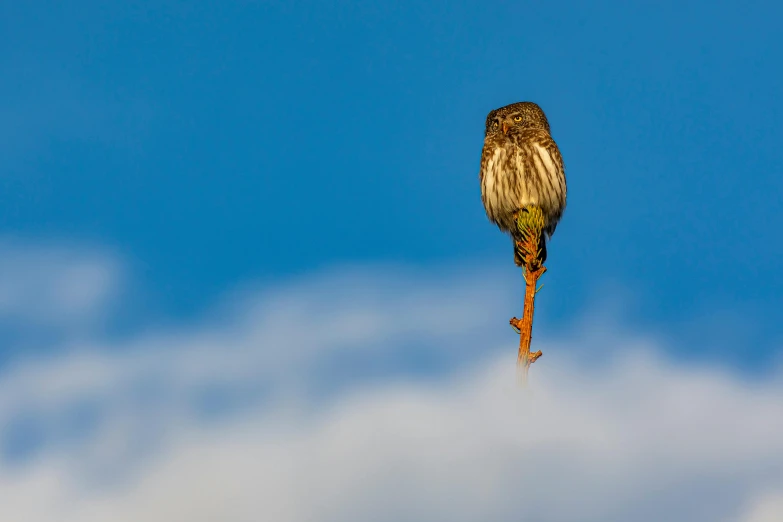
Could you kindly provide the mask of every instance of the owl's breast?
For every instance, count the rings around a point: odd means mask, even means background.
[[[538,135],[531,131],[527,134],[511,135],[514,140],[495,137],[486,139],[482,155],[481,186],[482,198],[487,216],[503,230],[516,230],[514,215],[520,209],[534,205],[543,209],[547,222],[547,230],[551,235],[565,207],[566,188],[563,163],[556,146],[548,135]]]
[[[487,139],[482,154],[481,177],[481,184],[482,200],[487,216],[503,230],[510,230],[513,225],[513,213],[519,208],[515,194],[518,183],[516,172],[512,167],[514,147],[506,146],[494,139]]]

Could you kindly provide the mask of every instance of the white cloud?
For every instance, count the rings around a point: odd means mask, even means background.
[[[746,514],[742,519],[744,522],[778,522],[783,520],[783,486],[776,491],[772,491],[759,495],[753,499]]]
[[[530,393],[515,385],[513,339],[504,324],[513,298],[499,277],[475,282],[475,275],[456,272],[438,275],[378,269],[346,271],[237,296],[209,321],[164,332],[151,332],[123,342],[98,340],[54,357],[19,362],[0,379],[0,423],[8,427],[22,411],[39,421],[45,442],[34,458],[0,466],[0,510],[3,520],[45,521],[204,520],[346,521],[447,520],[625,521],[692,520],[759,522],[780,519],[783,463],[783,380],[780,372],[760,382],[720,369],[679,363],[664,356],[664,347],[649,337],[612,332],[584,337],[578,329],[566,336],[537,335],[536,342],[546,354],[533,368]],[[87,433],[68,437],[69,413],[82,404],[94,409],[96,421]],[[200,414],[200,400],[218,396],[235,412],[214,418]],[[423,359],[433,362],[438,371],[411,372]],[[597,350],[611,354],[583,364]]]
[[[166,450],[145,461],[124,481],[100,489],[80,481],[79,462],[63,455],[48,457],[21,472],[4,474],[0,506],[21,520],[326,520],[628,520],[737,520],[748,502],[756,502],[744,521],[762,522],[780,512],[777,497],[766,492],[783,468],[783,388],[773,381],[751,387],[721,373],[684,370],[644,352],[636,352],[586,374],[560,356],[536,367],[532,395],[527,395],[514,384],[513,357],[502,356],[438,381],[401,381],[358,387],[319,407],[279,402],[272,408],[260,408],[227,422],[196,428],[172,420],[170,428],[175,431]],[[755,501],[760,490],[767,495]]]
[[[111,298],[115,298],[121,281],[121,268],[118,261],[105,252],[91,251],[65,245],[54,245],[44,246],[7,240],[0,242],[0,320],[7,325],[60,326],[77,326],[96,318],[107,305]]]

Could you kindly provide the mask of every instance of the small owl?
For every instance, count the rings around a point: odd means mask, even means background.
[[[546,238],[553,234],[566,205],[566,183],[563,160],[556,144],[550,134],[550,128],[544,113],[537,104],[530,102],[519,102],[491,111],[487,117],[480,171],[481,197],[487,216],[503,231],[510,233],[514,244],[518,239],[515,216],[522,208],[532,205],[538,206],[542,211],[546,220],[544,231],[546,237],[541,239],[542,261],[546,260]],[[514,245],[514,262],[519,266],[525,266]]]

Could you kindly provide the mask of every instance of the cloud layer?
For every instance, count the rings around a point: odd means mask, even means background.
[[[656,338],[593,326],[588,330],[577,326],[566,335],[538,334],[536,342],[546,355],[533,367],[531,389],[522,391],[514,381],[514,339],[502,326],[515,301],[500,276],[480,281],[466,269],[437,274],[378,267],[349,269],[236,294],[203,321],[161,331],[144,331],[120,340],[92,336],[89,341],[59,340],[68,347],[48,356],[15,361],[0,377],[0,418],[5,456],[0,468],[0,511],[5,521],[204,520],[346,521],[449,520],[625,521],[694,520],[765,522],[783,519],[783,384],[780,370],[760,381],[722,369],[673,361]],[[85,264],[96,263],[112,273],[111,263],[98,255]],[[95,292],[97,303],[106,293]]]
[[[87,251],[70,245],[39,245],[15,241],[0,241],[0,325],[7,327],[21,327],[84,326],[85,322],[102,316],[101,310],[107,306],[112,298],[116,298],[121,282],[121,264],[111,255],[98,251]]]

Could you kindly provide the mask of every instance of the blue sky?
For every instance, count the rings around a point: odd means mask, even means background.
[[[492,108],[521,99],[535,100],[546,109],[568,164],[569,209],[553,245],[550,316],[580,310],[591,286],[608,277],[631,285],[647,297],[645,313],[667,319],[705,307],[746,307],[762,313],[780,305],[781,276],[778,269],[781,178],[781,43],[774,24],[780,13],[768,3],[657,3],[642,7],[609,2],[586,5],[447,3],[366,3],[224,2],[189,4],[157,2],[112,5],[83,2],[78,9],[45,3],[8,5],[3,8],[3,103],[10,116],[6,131],[3,226],[10,235],[75,238],[109,245],[130,256],[168,309],[189,312],[238,280],[281,277],[346,262],[385,261],[439,264],[464,259],[507,259],[507,242],[485,222],[478,199],[476,176],[484,115]]]
[[[656,395],[644,382],[629,384],[617,368],[636,368],[635,362],[611,362],[628,346],[652,354],[647,376],[670,375],[672,358],[694,373],[672,376],[672,386],[695,391],[691,404],[722,423],[721,409],[700,398],[713,392],[761,404],[744,419],[750,425],[781,404],[779,360],[782,340],[783,179],[783,38],[778,30],[783,8],[772,2],[292,2],[84,2],[75,6],[52,2],[5,2],[0,8],[0,359],[1,451],[7,462],[44,462],[30,480],[48,476],[58,459],[113,445],[118,433],[156,441],[152,466],[172,465],[163,433],[174,432],[172,448],[201,429],[203,411],[237,411],[233,419],[256,419],[262,432],[289,425],[265,414],[283,409],[271,397],[299,405],[290,436],[318,442],[344,413],[360,426],[376,422],[359,398],[367,389],[380,410],[415,396],[431,406],[432,419],[459,409],[441,396],[481,390],[495,357],[515,350],[507,318],[520,312],[522,281],[513,265],[509,241],[483,216],[477,179],[484,118],[491,109],[516,101],[533,100],[545,109],[566,163],[569,205],[550,247],[545,289],[539,295],[535,340],[562,353],[535,365],[555,409],[553,425],[578,432],[608,418],[642,429],[622,405],[591,389],[599,386],[646,400]],[[775,494],[739,489],[732,511],[753,522],[783,506],[783,484],[765,483]],[[563,353],[581,361],[598,350],[610,354],[597,376],[558,392],[558,376],[580,380]],[[649,470],[639,484],[656,475],[630,431],[607,434],[628,443],[630,457],[617,465]],[[714,455],[743,442],[762,448],[737,466],[749,466],[781,453],[781,447],[726,436]],[[593,420],[565,421],[582,393],[598,403]],[[642,520],[643,506],[630,502],[613,516]],[[150,414],[142,392],[151,382],[161,396]],[[242,430],[221,420],[208,425],[229,439]],[[751,396],[742,387],[755,378],[771,378]],[[591,514],[604,521],[610,494]],[[112,467],[137,459],[110,452]],[[337,413],[312,417],[325,400]],[[722,494],[738,485],[729,480],[709,493]],[[403,425],[422,412],[401,408]],[[682,476],[698,475],[708,461],[699,461]],[[655,426],[678,426],[676,411]],[[464,433],[479,446],[486,433]],[[778,425],[769,428],[770,442],[783,433]],[[475,413],[495,403],[474,400]],[[486,425],[502,427],[505,419],[492,417]],[[26,487],[2,471],[0,480]],[[751,474],[741,486],[764,482]],[[288,511],[276,520],[300,520]],[[673,464],[683,456],[665,449]],[[697,417],[690,433],[703,433]],[[394,379],[419,383],[408,389]],[[658,501],[678,503],[675,493]],[[63,476],[80,475],[65,465]]]
[[[781,149],[781,40],[775,24],[781,12],[769,2],[658,2],[643,6],[615,2],[552,4],[496,3],[203,2],[192,4],[158,1],[111,4],[82,2],[76,9],[54,3],[10,4],[3,7],[2,100],[5,116],[2,226],[7,236],[65,239],[108,246],[130,261],[145,292],[144,305],[177,317],[190,317],[238,282],[290,277],[346,263],[387,262],[433,266],[465,261],[508,264],[508,242],[486,221],[479,200],[477,177],[483,118],[490,109],[518,100],[535,100],[546,110],[566,161],[569,186],[568,211],[553,243],[543,320],[562,321],[581,313],[607,282],[627,287],[641,297],[634,310],[635,319],[679,323],[702,320],[716,310],[750,322],[765,350],[783,335],[778,319],[783,281],[779,268],[783,153]],[[519,283],[509,268],[509,285]]]

